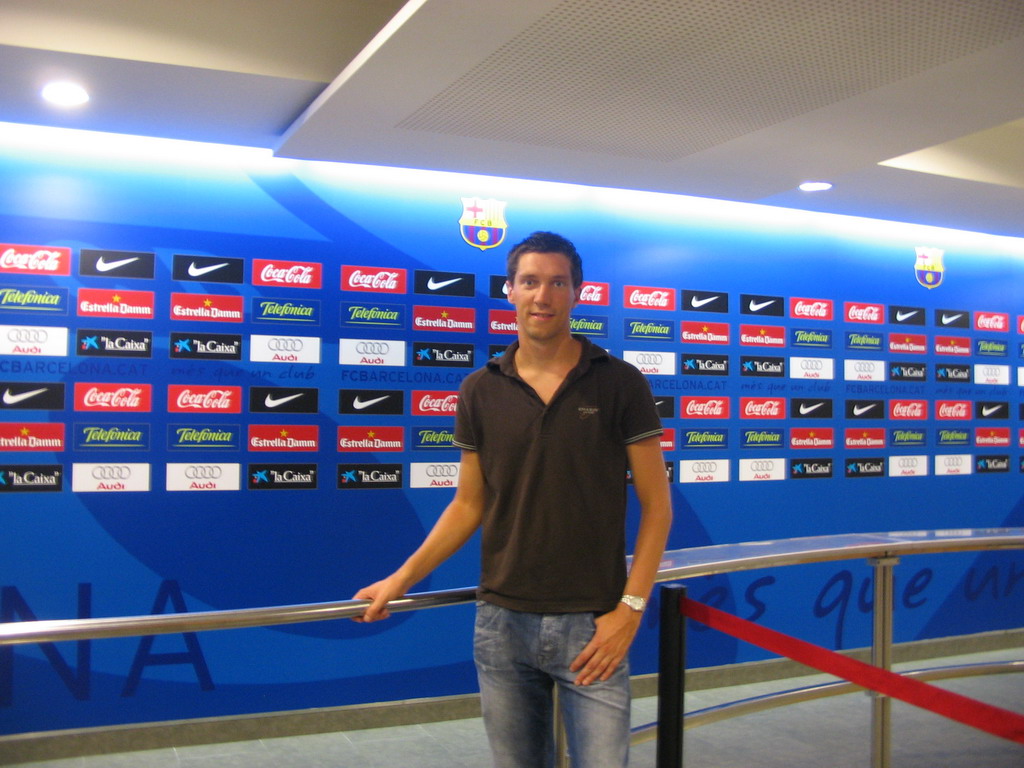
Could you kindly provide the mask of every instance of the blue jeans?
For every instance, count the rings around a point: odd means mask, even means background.
[[[595,634],[594,613],[540,614],[513,611],[478,601],[474,642],[474,653],[480,687],[484,721],[493,754],[495,768],[551,768],[555,761],[552,692],[557,685],[573,768],[622,768],[628,764],[630,720],[629,664],[624,661],[609,680],[584,686],[573,685],[577,673],[569,672],[569,665]]]

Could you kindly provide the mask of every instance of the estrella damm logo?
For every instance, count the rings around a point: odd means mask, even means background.
[[[499,200],[471,197],[461,198],[463,206],[462,214],[459,220],[460,232],[465,242],[474,247],[484,250],[498,246],[504,241],[508,226],[504,216],[507,203]]]

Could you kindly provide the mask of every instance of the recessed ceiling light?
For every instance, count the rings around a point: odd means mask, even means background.
[[[79,106],[89,101],[89,94],[81,85],[68,81],[56,81],[47,84],[42,90],[41,94],[44,99],[52,104],[62,107],[72,107]]]
[[[833,186],[833,184],[828,182],[805,182],[799,185],[799,190],[806,192],[814,192],[830,190]]]

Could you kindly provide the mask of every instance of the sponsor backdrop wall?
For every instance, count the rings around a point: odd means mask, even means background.
[[[281,161],[249,150],[104,137],[11,129],[0,144],[0,617],[3,621],[195,611],[338,600],[396,567],[437,518],[457,481],[457,453],[451,445],[455,396],[462,377],[514,339],[514,316],[501,291],[506,248],[535,229],[559,230],[579,244],[587,279],[574,327],[646,372],[665,422],[664,452],[676,513],[670,548],[832,533],[1021,526],[1024,243],[1018,240],[671,196],[482,177]],[[470,654],[471,606],[401,615],[370,627],[345,622],[0,649],[0,726],[4,733],[340,705],[471,692],[475,687]],[[831,648],[868,645],[869,569],[853,562],[743,573],[691,581],[691,595]],[[897,571],[897,634],[900,641],[1014,627],[1024,613],[1024,562],[1018,553],[908,558]],[[760,658],[758,651],[694,628],[689,654],[693,667]],[[477,551],[471,543],[419,589],[470,587],[477,582]],[[649,622],[634,649],[634,672],[654,670],[656,637]],[[67,135],[86,144],[65,149]]]

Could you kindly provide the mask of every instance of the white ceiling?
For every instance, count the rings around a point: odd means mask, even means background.
[[[469,172],[671,192],[1024,236],[1024,0],[384,0],[0,0],[0,120],[273,148],[280,156]],[[37,98],[42,84],[55,76],[79,80],[91,90],[91,103],[74,111],[57,111]],[[834,190],[813,196],[795,189],[805,179],[833,181]]]

